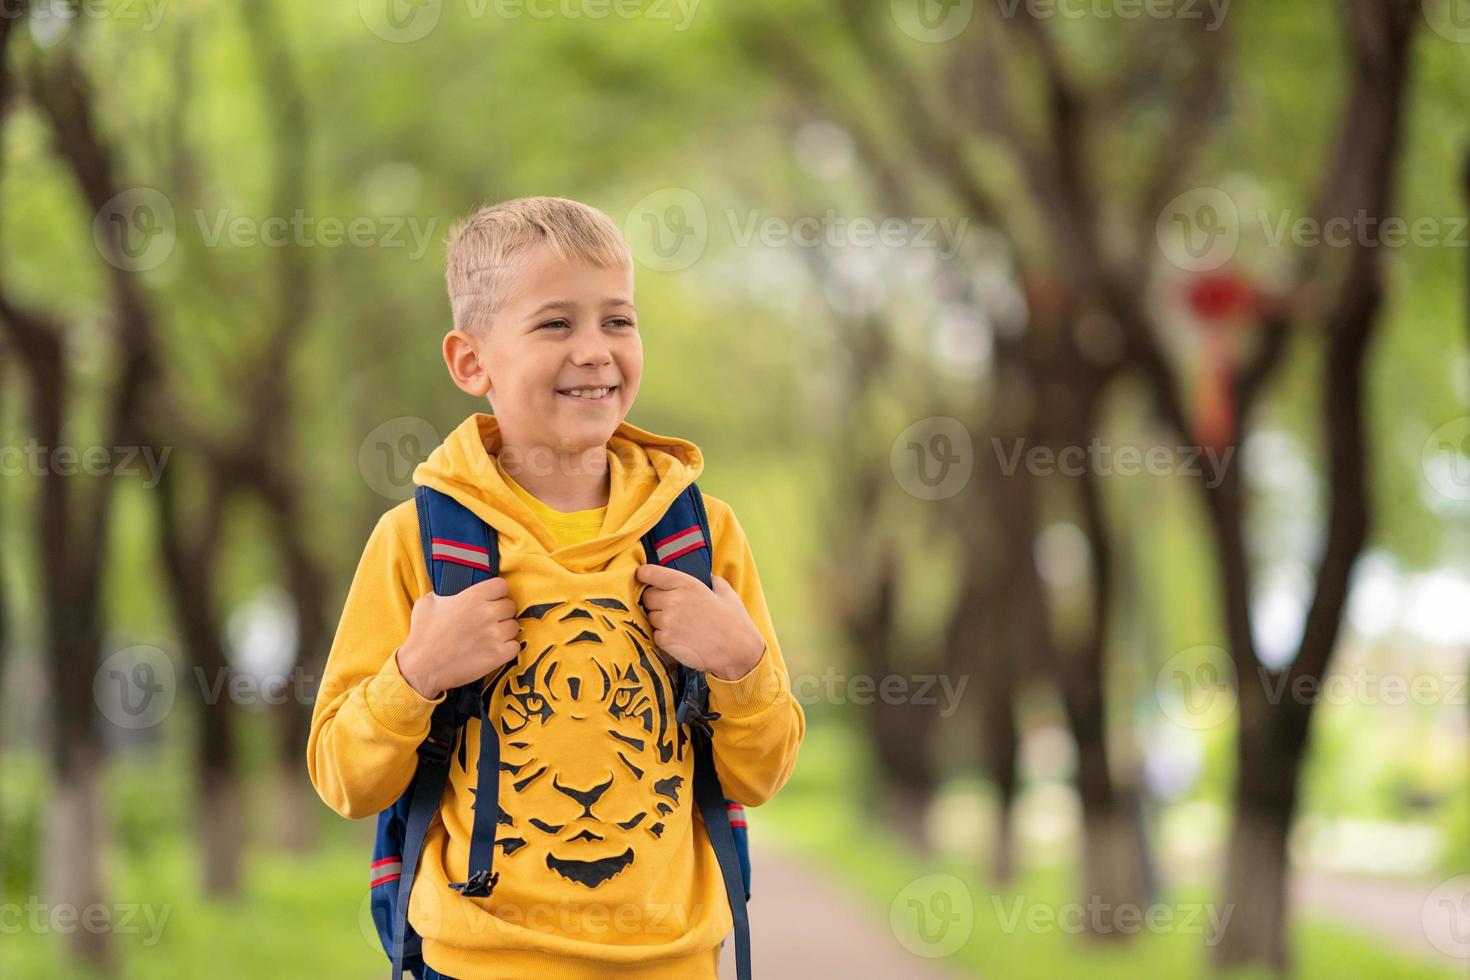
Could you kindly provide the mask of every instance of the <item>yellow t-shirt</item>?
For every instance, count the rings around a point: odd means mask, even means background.
[[[571,512],[564,512],[553,509],[526,490],[507,473],[496,455],[495,462],[498,471],[509,487],[529,508],[552,535],[559,549],[594,538],[601,532],[605,520],[607,506]]]

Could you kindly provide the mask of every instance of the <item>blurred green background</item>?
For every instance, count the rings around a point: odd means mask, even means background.
[[[700,485],[733,505],[752,543],[809,731],[793,781],[752,817],[757,975],[1451,977],[1470,970],[1469,361],[1470,8],[1461,0],[883,0],[385,0],[293,4],[272,0],[4,0],[0,23],[0,976],[372,976],[384,969],[365,904],[370,829],[328,812],[305,781],[305,722],[348,581],[374,521],[411,491],[411,467],[473,410],[442,370],[443,244],[452,222],[484,203],[535,193],[572,197],[606,210],[633,244],[647,368],[632,423],[695,440],[709,460]]]

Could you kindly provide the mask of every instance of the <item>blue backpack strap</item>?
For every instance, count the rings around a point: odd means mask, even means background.
[[[711,723],[720,716],[708,711],[708,685],[703,673],[680,664],[677,671],[679,698],[676,717],[679,724],[689,724],[695,762],[694,795],[722,873],[734,925],[738,980],[751,980],[749,925],[747,907],[750,875],[747,836],[743,810],[736,801],[725,799],[713,761]],[[660,520],[642,539],[646,559],[687,573],[712,588],[712,538],[701,492],[693,482],[674,501]]]
[[[405,964],[414,968],[420,939],[408,929],[407,910],[424,838],[441,802],[459,732],[470,716],[481,717],[481,751],[477,770],[478,786],[467,881],[451,886],[467,895],[487,895],[495,880],[491,867],[498,812],[499,764],[499,741],[490,722],[478,683],[454,689],[433,712],[429,735],[419,747],[419,765],[410,789],[400,873],[393,916],[390,947],[394,980],[401,980]],[[422,549],[435,594],[452,595],[499,574],[498,539],[492,528],[452,497],[422,485],[415,489]]]

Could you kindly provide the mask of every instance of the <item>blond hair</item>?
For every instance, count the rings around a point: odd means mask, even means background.
[[[577,261],[604,268],[631,266],[631,251],[621,232],[605,212],[566,198],[538,196],[514,199],[483,207],[452,227],[447,246],[446,278],[454,327],[461,330],[487,329],[491,318],[501,309],[509,293],[511,279],[523,265],[527,252],[535,245],[546,242],[563,261]]]

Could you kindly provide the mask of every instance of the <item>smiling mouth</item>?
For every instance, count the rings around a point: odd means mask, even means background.
[[[611,401],[619,386],[613,385],[609,386],[583,387],[568,389],[557,389],[557,395],[577,402],[591,404]]]

